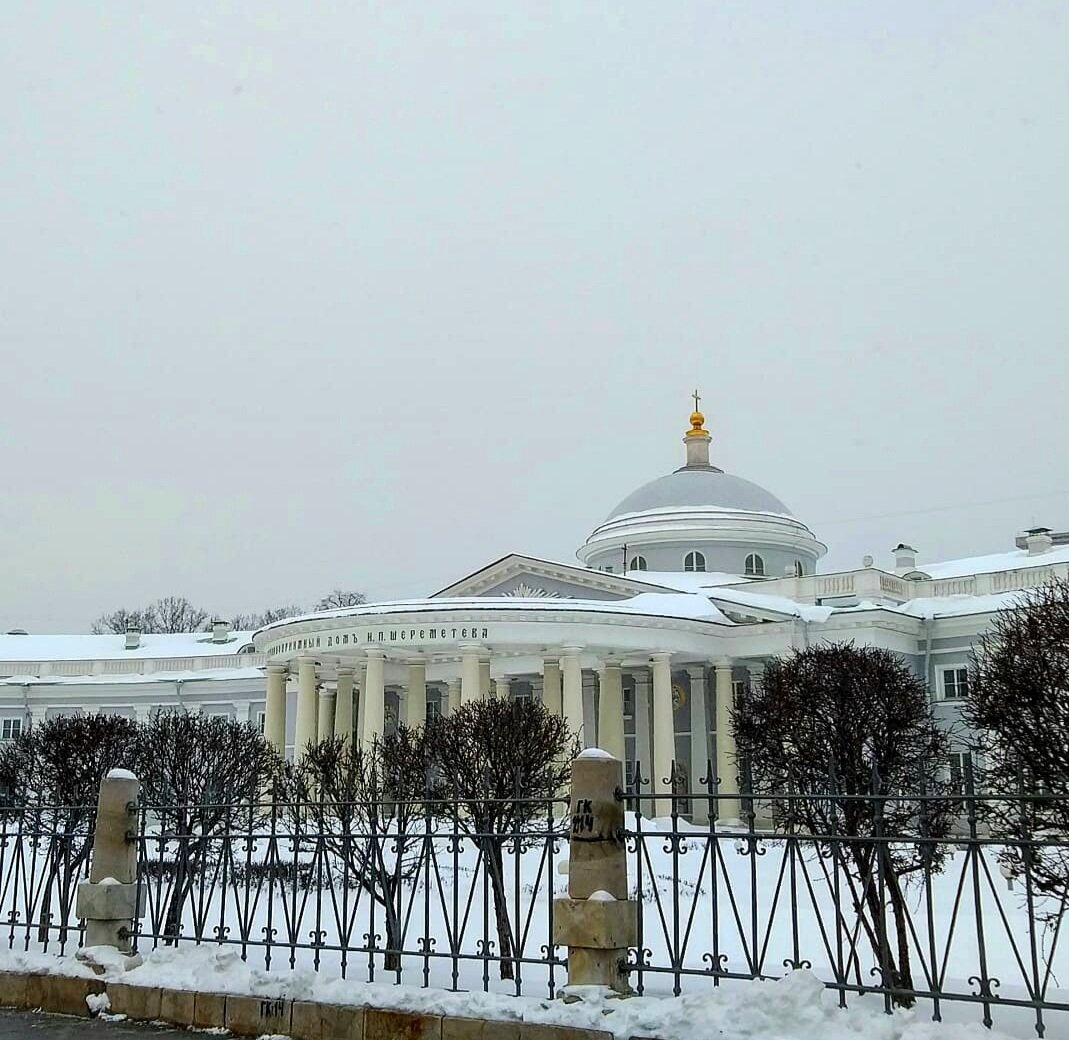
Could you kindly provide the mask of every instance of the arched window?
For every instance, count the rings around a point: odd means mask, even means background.
[[[804,565],[801,560],[796,560],[794,564],[794,573],[796,577],[801,577],[805,575]]]
[[[636,555],[630,560],[628,569],[632,571],[647,571],[647,562],[644,556]]]
[[[704,572],[706,569],[706,561],[703,553],[696,551],[691,551],[686,554],[684,560],[684,570],[688,572]]]
[[[764,576],[765,571],[763,558],[758,554],[752,553],[746,556],[744,566],[745,574],[749,576]]]

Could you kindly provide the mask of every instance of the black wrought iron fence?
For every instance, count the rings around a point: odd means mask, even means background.
[[[744,783],[737,794],[705,781],[690,791],[642,781],[625,798],[629,882],[640,909],[638,944],[629,954],[630,981],[636,992],[667,996],[810,968],[843,1003],[874,1002],[885,1008],[913,1002],[935,1019],[978,1016],[985,1023],[1042,1034],[1069,1010],[1069,957],[1061,934],[1069,893],[1069,839],[1048,822],[1058,817],[1051,794],[1000,797],[976,791],[970,775],[952,798],[950,827],[933,826],[947,810],[947,795],[916,792],[766,791]],[[132,938],[142,952],[161,945],[214,944],[233,949],[253,966],[336,971],[352,979],[554,996],[565,982],[567,950],[553,945],[553,898],[566,893],[568,801],[536,800],[504,830],[479,826],[480,807],[437,797],[415,802],[358,804],[325,815],[317,803],[267,799],[256,805],[140,806],[137,835],[138,881],[148,907]],[[83,926],[76,916],[76,886],[87,876],[95,813],[83,807],[24,806],[0,810],[0,916],[9,949],[70,953],[83,942]]]
[[[256,805],[142,806],[138,838],[139,882],[147,897],[147,912],[133,939],[139,949],[187,943],[215,943],[237,948],[244,960],[267,969],[277,966],[336,969],[345,977],[454,989],[554,994],[564,982],[564,955],[552,945],[553,899],[567,884],[558,871],[568,819],[568,799],[510,799],[512,824],[500,831],[479,824],[498,801],[454,800],[437,796],[419,801],[333,804],[325,815],[323,803],[268,800]]]
[[[27,804],[0,808],[0,936],[6,935],[8,950],[53,952],[61,955],[72,952],[83,944],[84,922],[76,916],[77,889],[80,882],[87,879],[96,817],[95,807]]]
[[[956,792],[885,791],[878,779],[869,792],[761,790],[741,778],[740,791],[720,791],[710,771],[697,791],[651,784],[639,768],[639,782],[627,797],[629,876],[640,905],[638,944],[629,956],[631,982],[637,993],[680,993],[699,985],[781,977],[786,969],[810,968],[844,1006],[857,1000],[877,1000],[886,1008],[915,1005],[935,1019],[969,1017],[978,1010],[982,1021],[1045,1034],[1052,1018],[1069,1011],[1069,955],[1061,936],[1069,894],[1069,834],[1031,829],[1037,804],[1046,820],[1053,816],[1050,795],[993,796],[977,791],[971,771]]]

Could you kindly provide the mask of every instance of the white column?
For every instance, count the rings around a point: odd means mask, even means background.
[[[549,712],[558,715],[562,715],[562,697],[560,665],[558,658],[543,658],[542,680],[543,690],[542,689],[543,704]]]
[[[426,683],[426,662],[421,659],[414,659],[409,662],[405,707],[405,724],[410,727],[416,727],[422,725],[426,719],[427,688]]]
[[[466,704],[481,699],[481,674],[480,647],[466,646],[462,648],[461,703]]]
[[[701,783],[709,767],[708,729],[706,719],[706,669],[704,664],[688,668],[690,679],[690,708],[691,746],[690,787],[697,796],[710,792]],[[698,799],[692,799],[692,816],[695,821],[705,822],[708,818],[707,811],[709,804]]]
[[[287,666],[282,664],[269,664],[267,668],[267,682],[264,737],[271,744],[280,756],[284,756],[286,739],[286,688],[288,673]]]
[[[298,690],[296,714],[296,728],[294,758],[299,762],[304,756],[307,745],[315,742],[317,729],[316,676],[316,659],[308,655],[301,655],[298,660]]]
[[[491,692],[491,668],[490,657],[484,652],[480,658],[479,669],[479,686],[481,699],[489,699]]]
[[[583,689],[582,700],[583,722],[583,732],[588,735],[590,745],[596,744],[595,736],[597,732],[597,692],[599,683],[597,671],[590,669],[583,669]]]
[[[563,683],[562,706],[563,716],[573,735],[583,736],[582,743],[586,747],[590,743],[583,732],[583,700],[582,671],[580,655],[581,648],[573,647],[564,647],[561,658]]]
[[[460,707],[462,700],[462,682],[460,678],[455,677],[447,680],[447,697],[446,712],[451,715]]]
[[[337,670],[337,684],[334,723],[334,735],[339,738],[351,740],[353,733],[353,694],[354,670],[352,666],[340,665]]]
[[[494,694],[496,698],[507,701],[511,699],[511,676],[498,676],[493,679],[494,687]]]
[[[361,739],[362,745],[366,748],[383,733],[385,721],[385,708],[384,704],[385,686],[384,665],[385,651],[377,648],[367,649],[367,663],[361,702],[363,707]]]
[[[625,758],[623,712],[622,676],[620,663],[612,661],[606,661],[600,673],[600,690],[598,706],[598,746],[623,762]]]
[[[252,721],[252,701],[236,701],[234,704],[234,713],[235,721],[242,723],[248,723]]]
[[[657,653],[652,656],[653,690],[653,783],[655,791],[670,792],[673,776],[673,764],[675,757],[675,743],[671,678],[671,653]],[[667,816],[671,813],[672,802],[664,797],[655,801],[654,816]]]
[[[332,739],[334,735],[335,721],[335,692],[323,684],[319,689],[318,710],[317,741]]]
[[[731,714],[733,708],[732,665],[730,658],[718,658],[715,663],[716,709],[716,769],[719,782],[717,791],[721,795],[735,796],[738,792],[736,749]],[[719,799],[717,817],[721,824],[735,825],[739,824],[739,803],[737,797]]]
[[[364,729],[364,712],[366,704],[366,656],[361,663],[357,665],[354,671],[354,699],[356,714],[354,725],[354,732],[356,740],[361,740]]]
[[[651,732],[652,721],[651,673],[649,668],[634,669],[635,687],[635,751],[636,761],[641,765],[641,777],[652,783],[653,769]],[[651,812],[652,808],[647,803],[643,808],[643,812]]]

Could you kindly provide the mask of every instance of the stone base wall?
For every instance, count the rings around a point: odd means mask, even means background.
[[[224,1028],[239,1036],[285,1035],[297,1040],[614,1040],[610,1032],[524,1022],[427,1015],[393,1010],[240,995],[154,988],[73,976],[11,973],[0,972],[0,1006],[86,1017],[92,1016],[87,998],[106,993],[112,1014],[122,1014],[133,1020],[158,1021],[199,1029]]]

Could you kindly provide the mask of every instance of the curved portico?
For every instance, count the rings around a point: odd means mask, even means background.
[[[264,732],[282,750],[286,732],[294,732],[293,754],[299,758],[309,741],[333,734],[369,742],[400,720],[415,725],[430,711],[447,712],[458,703],[502,695],[542,697],[550,710],[563,714],[588,746],[596,743],[634,765],[637,760],[660,787],[674,760],[692,777],[704,775],[707,759],[726,765],[733,761],[734,749],[727,712],[715,706],[715,692],[729,699],[733,674],[709,684],[728,654],[736,625],[705,597],[683,594],[640,595],[624,601],[494,598],[423,600],[361,606],[289,619],[266,627],[255,635],[255,646],[266,656],[270,686]],[[295,727],[286,716],[285,681],[294,675],[297,680]],[[734,767],[721,784],[734,785]]]

